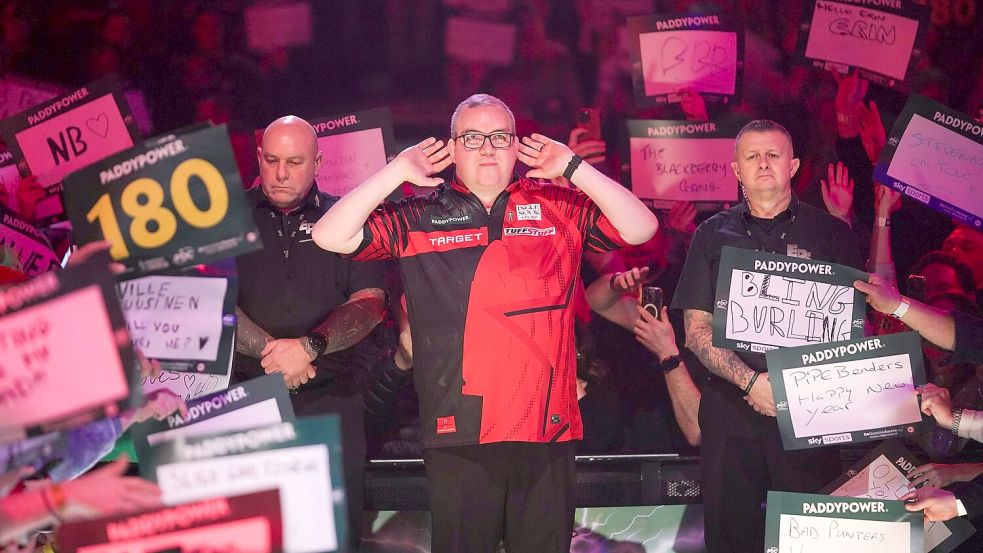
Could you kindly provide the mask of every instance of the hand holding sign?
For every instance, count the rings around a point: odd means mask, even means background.
[[[64,518],[69,521],[107,516],[161,506],[160,490],[156,485],[141,478],[124,476],[129,467],[129,460],[124,453],[116,460],[77,479],[61,484],[66,502]]]
[[[929,463],[911,469],[906,476],[911,479],[911,487],[927,487],[944,488],[956,482],[968,482],[983,474],[983,465],[976,463],[944,464],[936,463]]]
[[[958,516],[955,493],[949,491],[930,487],[911,491],[900,499],[905,501],[905,509],[912,512],[923,511],[925,518],[931,522],[948,521]]]
[[[881,276],[871,273],[868,278],[867,282],[859,280],[854,282],[855,289],[866,295],[866,302],[870,304],[874,309],[881,313],[891,313],[898,308],[901,302],[901,296],[897,289],[888,284]]]
[[[930,382],[915,391],[922,397],[921,406],[922,413],[934,417],[939,426],[946,428],[951,428],[953,423],[953,413],[949,390],[935,385]]]
[[[769,377],[766,373],[758,377],[753,384],[749,394],[743,399],[759,414],[771,417],[775,417],[777,414],[772,390]]]

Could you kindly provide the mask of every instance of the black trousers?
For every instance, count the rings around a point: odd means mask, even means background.
[[[575,505],[574,492],[576,477],[574,458],[577,442],[548,443],[503,442],[468,446],[429,448],[424,450],[432,519],[432,552],[437,553],[494,553],[501,539],[508,553],[568,553],[572,536]]]
[[[764,548],[765,520],[764,504],[769,490],[805,493],[815,493],[835,479],[841,471],[838,448],[818,448],[785,452],[775,419],[757,414],[743,402],[735,386],[734,393],[708,385],[701,400],[699,419],[702,434],[701,451],[701,465],[703,476],[701,487],[705,511],[705,540],[707,553],[761,553]]]

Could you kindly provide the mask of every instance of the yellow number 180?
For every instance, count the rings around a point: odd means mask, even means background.
[[[170,178],[170,195],[178,216],[188,224],[196,228],[210,228],[222,221],[228,210],[228,193],[225,181],[216,167],[208,161],[198,158],[193,158],[184,161],[175,168]],[[120,204],[123,212],[132,218],[128,232],[134,244],[142,248],[151,249],[167,244],[175,235],[177,228],[177,219],[171,210],[163,206],[164,190],[159,182],[150,178],[139,178],[129,183],[121,193]],[[113,243],[110,253],[115,260],[128,258],[130,253],[125,243],[109,194],[102,194],[87,214],[88,222],[98,222],[105,238]],[[192,200],[189,185],[192,176],[197,176],[204,184],[209,197],[209,208],[202,211]],[[149,224],[152,220],[156,225],[152,231]]]

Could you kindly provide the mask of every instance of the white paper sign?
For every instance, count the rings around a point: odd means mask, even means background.
[[[779,549],[781,553],[869,553],[873,551],[884,552],[909,552],[911,539],[910,524],[903,522],[894,522],[821,517],[802,515],[781,514],[780,521]]]
[[[810,436],[848,432],[891,426],[917,423],[922,421],[914,385],[910,359],[908,353],[871,359],[847,361],[783,370],[783,375],[791,419],[797,438]]]
[[[228,281],[222,278],[171,276],[149,276],[120,283],[119,287],[122,307],[133,344],[148,357],[154,359],[170,359],[216,361],[222,333],[223,304]]]
[[[281,4],[251,6],[245,10],[245,25],[248,49],[258,52],[268,52],[282,48],[309,44],[312,40],[312,31],[311,8],[310,3],[306,1],[300,1]]]
[[[979,217],[983,217],[983,202],[979,199],[983,190],[983,145],[941,126],[918,114],[913,114],[897,147],[887,171],[888,175],[944,201],[962,208]]]
[[[445,52],[449,57],[465,62],[476,62],[502,66],[511,65],[514,55],[517,30],[514,24],[478,20],[460,17],[451,17],[446,20],[445,37]]]
[[[190,501],[256,492],[275,488],[279,489],[283,516],[284,550],[289,553],[303,553],[333,550],[337,548],[327,446],[321,444],[258,452],[163,465],[157,468],[157,481],[162,491],[162,499],[168,506]]]
[[[904,81],[918,30],[918,21],[870,8],[836,2],[817,0],[805,50],[806,58],[825,60],[863,68]]]
[[[730,138],[652,138],[630,137],[632,191],[638,198],[692,202],[737,201],[737,179],[730,165],[734,155],[734,140]]]
[[[318,137],[318,146],[323,156],[321,168],[316,176],[319,190],[342,197],[386,165],[387,160],[382,129],[374,128],[341,134]]]
[[[167,389],[189,401],[229,387],[230,373],[223,375],[169,371],[164,370],[159,378],[144,377],[141,388],[145,395],[161,389]]]
[[[853,301],[853,291],[852,287],[748,271],[733,271],[731,275],[731,295],[727,317],[726,338],[736,340],[751,340],[782,347],[803,345],[812,343],[845,340],[850,338]]]
[[[702,92],[731,95],[735,93],[737,74],[737,36],[735,32],[701,30],[684,30],[678,31],[644,33],[639,35],[641,60],[645,94],[649,96],[678,92],[681,88],[691,86]]]

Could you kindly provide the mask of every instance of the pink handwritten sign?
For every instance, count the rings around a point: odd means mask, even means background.
[[[370,176],[386,165],[386,153],[383,133],[381,127],[340,134],[318,137],[318,146],[322,153],[322,163],[316,179],[319,190],[335,195],[342,196],[363,182]]]
[[[674,93],[685,87],[692,87],[701,92],[731,95],[735,93],[737,80],[738,44],[736,32],[699,30],[643,33],[639,35],[642,70],[646,96]]]
[[[133,146],[133,141],[113,94],[107,94],[22,131],[16,134],[16,139],[33,174],[46,176],[50,180],[59,180],[69,173]]]
[[[30,427],[57,420],[94,408],[117,402],[130,394],[127,379],[103,296],[98,286],[90,285],[0,318],[0,427]]]

